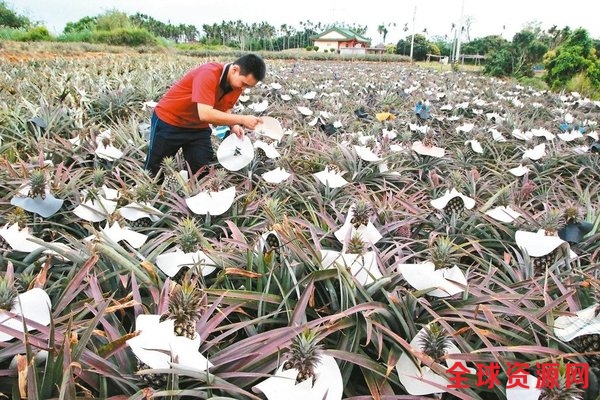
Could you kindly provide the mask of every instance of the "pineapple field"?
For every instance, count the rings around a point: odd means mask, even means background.
[[[600,104],[573,92],[554,93],[455,69],[426,68],[406,63],[339,60],[267,59],[267,79],[242,94],[234,112],[265,117],[260,129],[245,132],[250,145],[227,155],[234,168],[221,159],[228,139],[214,129],[214,162],[201,178],[190,175],[180,154],[164,161],[160,181],[143,169],[152,108],[169,86],[193,66],[209,60],[233,60],[177,54],[129,54],[5,59],[0,66],[0,398],[12,399],[356,399],[597,399],[600,395],[600,140]]]

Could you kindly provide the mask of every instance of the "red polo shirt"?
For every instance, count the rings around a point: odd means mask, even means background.
[[[232,109],[241,94],[242,89],[232,89],[219,98],[219,85],[223,86],[227,84],[224,72],[226,65],[221,63],[211,62],[199,66],[189,71],[164,94],[155,108],[156,115],[166,123],[179,127],[200,129],[210,127],[207,122],[200,121],[197,110],[197,103],[209,105],[216,109],[224,112]]]

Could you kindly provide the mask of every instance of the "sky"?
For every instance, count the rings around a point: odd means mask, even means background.
[[[600,39],[600,25],[597,21],[600,10],[600,3],[590,0],[571,0],[567,2],[550,2],[546,0],[504,0],[500,1],[478,0],[335,0],[266,1],[233,0],[5,0],[5,4],[11,9],[35,21],[40,21],[54,34],[60,34],[67,22],[75,22],[86,16],[96,16],[111,10],[118,10],[128,14],[143,13],[165,23],[193,25],[202,31],[201,25],[240,20],[248,24],[265,21],[278,28],[283,24],[301,29],[300,21],[326,24],[339,22],[369,27],[365,36],[372,39],[372,46],[383,41],[377,30],[378,25],[384,24],[387,30],[386,43],[395,43],[413,32],[422,33],[426,28],[428,36],[452,36],[451,28],[453,23],[458,26],[462,16],[463,21],[470,20],[470,39],[498,34],[509,40],[527,24],[536,23],[545,31],[555,24],[559,29],[569,26],[572,30],[581,27],[587,30],[591,38]],[[402,31],[406,23],[409,31]],[[274,4],[286,4],[281,7]]]

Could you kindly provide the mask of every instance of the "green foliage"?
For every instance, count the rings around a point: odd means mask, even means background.
[[[583,29],[577,29],[566,39],[564,43],[553,51],[547,53],[544,59],[544,65],[547,72],[545,80],[552,89],[557,90],[566,86],[571,79],[580,74],[586,75],[592,86],[600,87],[600,80],[598,76],[599,61],[595,53],[593,41],[589,37],[587,31]]]
[[[543,43],[539,41],[536,35],[530,31],[525,30],[517,33],[513,38],[511,49],[513,56],[512,64],[513,64],[511,75],[518,77],[523,76],[533,76],[533,65],[541,61],[548,48]]]
[[[0,1],[0,27],[17,28],[27,28],[31,25],[31,21],[25,16],[19,15],[12,10],[6,5],[5,1]]]
[[[492,52],[488,55],[484,69],[484,73],[488,75],[497,77],[510,76],[512,73],[512,62],[513,56],[509,45],[505,46]]]
[[[522,84],[522,85],[534,88],[535,89],[540,91],[547,90],[549,89],[547,84],[546,83],[542,78],[534,76],[535,77],[522,77],[517,80]]]
[[[0,28],[0,40],[16,40],[17,35],[21,35],[26,31],[23,29],[7,28],[1,27]]]
[[[83,42],[92,42],[92,30],[84,30],[82,31],[72,31],[68,33],[65,33],[57,37],[56,40],[60,42],[70,42],[74,43]]]
[[[425,36],[421,34],[415,34],[414,37],[413,56],[413,60],[418,61],[424,61],[428,54],[440,54],[440,49],[433,43],[429,42]],[[396,49],[396,54],[410,55],[410,51],[412,40],[412,36],[408,36],[404,39],[397,42]]]
[[[435,36],[432,41],[433,44],[439,49],[439,53],[437,54],[444,56],[450,56],[452,51],[452,47],[450,42],[444,38],[443,37]]]
[[[14,40],[26,42],[43,41],[48,41],[53,40],[49,32],[46,27],[42,26],[36,26],[38,27],[33,27],[24,32],[20,32],[15,35]]]
[[[504,47],[510,43],[502,37],[498,35],[491,35],[481,38],[477,38],[467,43],[462,46],[462,54],[472,54],[487,55],[491,52],[495,51]]]
[[[580,73],[572,77],[565,85],[565,89],[570,92],[578,92],[583,96],[591,99],[596,100],[600,99],[600,86],[593,84],[590,76],[599,70],[597,65],[590,68],[587,73]]]
[[[142,45],[150,46],[157,45],[158,43],[157,39],[149,32],[143,29],[133,28],[135,29],[118,29],[107,31],[100,30],[92,32],[91,37],[91,41],[94,43],[103,43],[111,45],[138,46],[144,46]]]
[[[97,17],[96,30],[105,31],[109,31],[123,29],[128,29],[133,27],[133,25],[127,14],[123,12],[115,10],[110,10]]]
[[[68,22],[65,27],[63,31],[64,34],[70,34],[84,32],[88,32],[96,29],[97,22],[99,17],[91,17],[87,16],[75,22]]]
[[[130,17],[133,26],[145,29],[156,36],[179,42],[181,38],[183,41],[196,40],[200,35],[197,28],[193,25],[178,24],[180,25],[166,24],[157,20],[150,16],[141,13],[137,13]]]
[[[541,62],[548,48],[539,38],[539,34],[527,29],[516,33],[511,43],[504,42],[497,38],[496,42],[500,47],[491,51],[487,58],[484,71],[487,75],[502,77],[502,76],[525,77],[530,77],[534,75],[533,66]]]

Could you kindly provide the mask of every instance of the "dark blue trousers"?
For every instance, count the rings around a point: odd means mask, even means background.
[[[156,176],[160,170],[162,161],[165,157],[172,156],[173,158],[181,147],[184,158],[193,174],[196,174],[201,168],[210,164],[213,159],[213,150],[211,142],[212,129],[208,128],[204,129],[188,128],[184,128],[171,125],[163,121],[154,112],[151,119],[151,126],[149,146],[145,162],[145,169],[149,171],[152,176]]]

